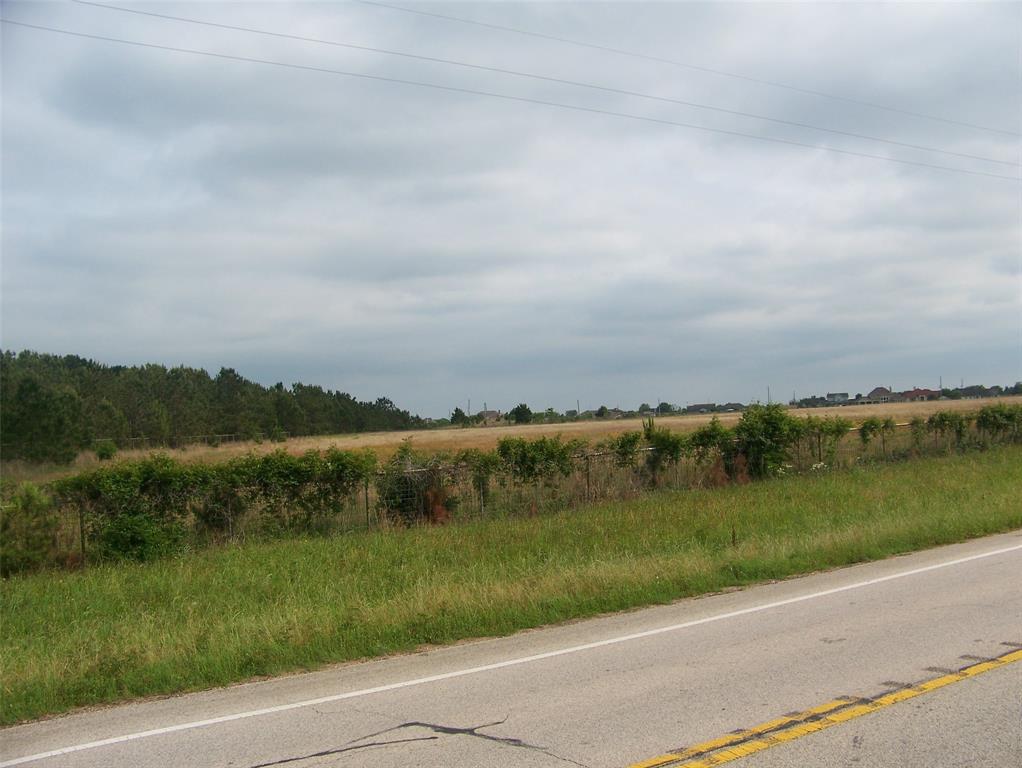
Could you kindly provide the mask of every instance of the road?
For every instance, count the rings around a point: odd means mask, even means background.
[[[232,766],[247,768],[334,766],[554,766],[713,765],[729,759],[746,768],[774,766],[1022,765],[1022,531],[754,588],[483,641],[207,692],[81,713],[3,730],[0,767],[22,765],[87,767]],[[708,750],[707,743],[726,745],[723,751]]]

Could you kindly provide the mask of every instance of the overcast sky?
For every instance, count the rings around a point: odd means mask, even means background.
[[[112,364],[154,362],[234,369],[262,383],[312,382],[370,399],[383,395],[421,415],[443,416],[455,405],[506,409],[523,400],[537,409],[739,400],[818,393],[959,383],[1008,384],[1022,378],[1022,194],[1020,183],[657,123],[332,74],[117,44],[2,25],[2,347],[77,354]],[[358,3],[120,3],[123,7],[522,71],[747,112],[996,160],[1002,163],[913,149],[621,94],[61,2],[3,2],[4,18],[109,37],[494,92],[1017,178],[1022,124],[1022,4],[426,3],[392,0],[412,8],[593,43],[994,129],[965,126],[565,43]]]

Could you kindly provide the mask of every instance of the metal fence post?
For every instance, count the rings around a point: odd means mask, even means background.
[[[370,515],[369,492],[369,482],[367,477],[364,481],[364,496],[366,520],[366,530],[370,529],[371,525]]]
[[[84,570],[86,566],[86,548],[85,533],[84,510],[82,505],[79,505],[78,515],[79,519],[79,534],[80,542],[81,568]]]
[[[586,499],[587,503],[592,501],[591,492],[591,456],[586,453],[585,460],[586,495]]]

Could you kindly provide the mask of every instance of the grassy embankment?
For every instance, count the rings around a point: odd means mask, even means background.
[[[705,491],[667,492],[548,517],[475,521],[463,525],[247,545],[207,551],[148,565],[109,565],[82,573],[43,573],[4,581],[0,631],[3,677],[1,722],[5,724],[92,704],[221,685],[250,678],[473,637],[506,634],[522,628],[669,600],[768,579],[773,579],[1022,527],[1022,448],[1009,448]]]

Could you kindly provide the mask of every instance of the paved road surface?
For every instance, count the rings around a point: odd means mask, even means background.
[[[782,742],[733,762],[747,768],[774,766],[875,766],[1022,765],[1022,531],[775,584],[491,640],[226,689],[79,714],[2,731],[0,768],[16,764],[108,768],[160,766],[312,767],[317,766],[553,766],[625,767],[660,756],[822,705],[840,708],[849,719],[857,706],[877,710],[815,732],[812,718],[796,724]],[[936,679],[938,688],[922,694],[903,686]],[[693,757],[699,765],[722,759],[720,752]],[[72,751],[24,762],[20,760],[66,748]],[[879,709],[883,693],[899,701]],[[983,674],[953,675],[965,666]],[[1000,656],[995,666],[981,660]]]

